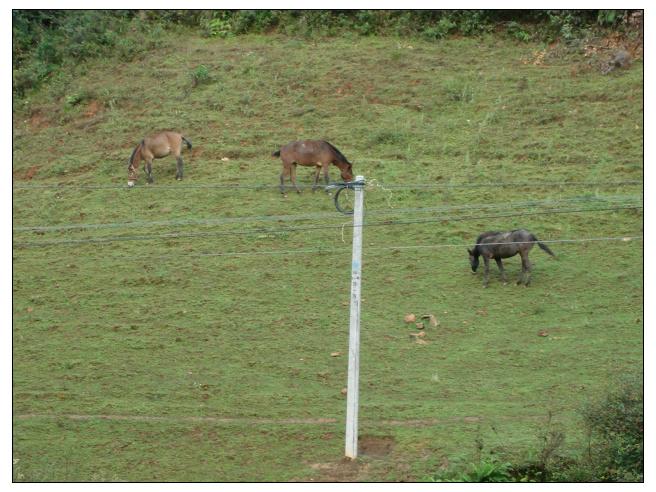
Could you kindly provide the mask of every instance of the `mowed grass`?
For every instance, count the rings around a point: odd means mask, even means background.
[[[547,422],[567,433],[563,453],[575,454],[585,447],[579,409],[622,374],[640,370],[642,362],[642,240],[552,244],[556,259],[534,248],[532,286],[501,285],[494,266],[488,290],[469,269],[465,248],[481,231],[525,227],[544,240],[642,235],[642,209],[568,211],[641,206],[642,186],[623,185],[400,189],[386,185],[642,180],[642,63],[636,62],[629,70],[602,76],[577,55],[547,56],[535,65],[541,47],[495,39],[456,39],[435,43],[389,38],[294,39],[274,36],[251,36],[222,40],[170,35],[157,52],[134,62],[98,61],[85,64],[30,98],[30,112],[14,111],[14,184],[24,185],[64,184],[62,189],[13,189],[13,227],[95,225],[57,230],[14,230],[13,313],[14,480],[23,481],[167,481],[422,480],[442,466],[469,463],[488,451],[522,459],[538,449]],[[342,462],[349,313],[351,219],[336,213],[331,197],[321,192],[282,197],[275,188],[220,189],[184,187],[212,183],[276,186],[281,164],[269,155],[290,140],[321,137],[335,144],[373,185],[367,189],[363,265],[360,406],[361,457],[355,465]],[[176,184],[174,158],[154,162],[155,185],[125,190],[127,157],[143,135],[166,128],[179,130],[194,142],[193,157],[185,155],[186,180]],[[423,345],[410,335],[421,330],[402,321],[410,313],[436,315],[440,326],[426,325]],[[203,64],[212,79],[192,88],[190,74]],[[110,241],[35,245],[39,241],[118,239]],[[505,262],[509,278],[519,276],[519,258]],[[71,93],[87,97],[73,108],[64,103]],[[312,170],[300,168],[299,183],[311,184]],[[85,189],[75,185],[118,185],[113,189]]]

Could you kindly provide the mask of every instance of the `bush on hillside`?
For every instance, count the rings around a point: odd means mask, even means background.
[[[496,31],[522,41],[538,39],[551,40],[560,38],[567,41],[583,35],[586,30],[598,27],[617,28],[634,27],[632,11],[625,10],[325,10],[36,10],[12,10],[13,67],[13,91],[19,97],[45,80],[54,72],[67,64],[71,65],[89,58],[108,56],[131,58],[155,45],[143,41],[143,37],[181,26],[194,29],[209,37],[225,37],[249,33],[265,33],[273,30],[293,36],[332,36],[351,32],[362,36],[377,35],[416,36],[431,40],[438,40],[452,34],[475,36]]]
[[[584,420],[590,439],[590,448],[589,455],[590,465],[595,472],[595,478],[601,481],[624,482],[642,481],[644,474],[644,416],[643,383],[641,378],[631,378],[623,381],[616,390],[610,393],[605,397],[586,406],[583,412]]]
[[[574,458],[563,455],[562,447],[565,442],[565,433],[549,420],[539,437],[540,447],[537,453],[533,453],[532,458],[520,463],[500,462],[497,456],[481,457],[482,444],[478,443],[479,461],[463,472],[456,470],[445,470],[427,478],[428,481],[452,482],[491,481],[534,482],[642,482],[644,478],[644,403],[642,378],[633,376],[625,378],[607,395],[584,406],[581,413],[588,438],[587,448]]]

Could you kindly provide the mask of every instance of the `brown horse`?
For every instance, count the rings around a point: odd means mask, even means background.
[[[134,186],[138,176],[138,169],[139,163],[143,160],[145,161],[144,170],[147,174],[147,183],[153,183],[152,170],[152,163],[153,159],[165,157],[172,154],[176,157],[177,165],[176,180],[182,180],[183,176],[183,161],[181,157],[182,141],[186,144],[187,148],[191,150],[192,146],[191,142],[181,134],[169,131],[164,131],[145,138],[136,146],[131,155],[128,162],[128,187]]]
[[[318,186],[319,175],[322,168],[323,170],[325,184],[329,184],[329,173],[328,169],[330,164],[334,164],[340,169],[342,180],[349,181],[353,180],[352,165],[342,153],[335,147],[327,141],[319,140],[302,140],[289,143],[277,151],[273,152],[272,157],[281,157],[283,166],[280,178],[280,187],[281,193],[285,194],[285,190],[284,179],[285,175],[289,175],[296,192],[301,193],[296,184],[296,165],[309,166],[315,166],[315,177],[314,184],[312,188],[314,192]]]

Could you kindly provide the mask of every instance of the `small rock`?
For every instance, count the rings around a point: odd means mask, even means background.
[[[404,321],[407,323],[412,323],[416,321],[416,317],[414,314],[410,313],[411,314],[407,314],[404,318]]]
[[[337,352],[333,352],[329,355],[331,355],[331,357],[337,357],[341,355],[341,352],[335,351]]]
[[[547,337],[549,335],[547,331],[545,330],[540,330],[537,334],[538,336],[543,337]]]
[[[422,319],[428,319],[431,326],[436,327],[440,324],[436,317],[432,314],[427,314],[422,316]]]

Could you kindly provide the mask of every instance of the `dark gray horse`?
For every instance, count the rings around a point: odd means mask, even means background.
[[[479,265],[479,256],[483,257],[485,267],[484,274],[484,287],[488,286],[489,266],[489,260],[494,258],[501,273],[501,278],[504,283],[507,282],[501,259],[510,257],[520,254],[522,261],[522,271],[516,284],[524,283],[527,287],[530,283],[531,266],[528,255],[535,243],[543,250],[552,256],[556,256],[546,245],[540,242],[534,234],[524,229],[519,229],[508,232],[501,232],[491,231],[485,232],[478,236],[476,244],[472,250],[468,249],[470,264],[473,272],[476,272]]]

